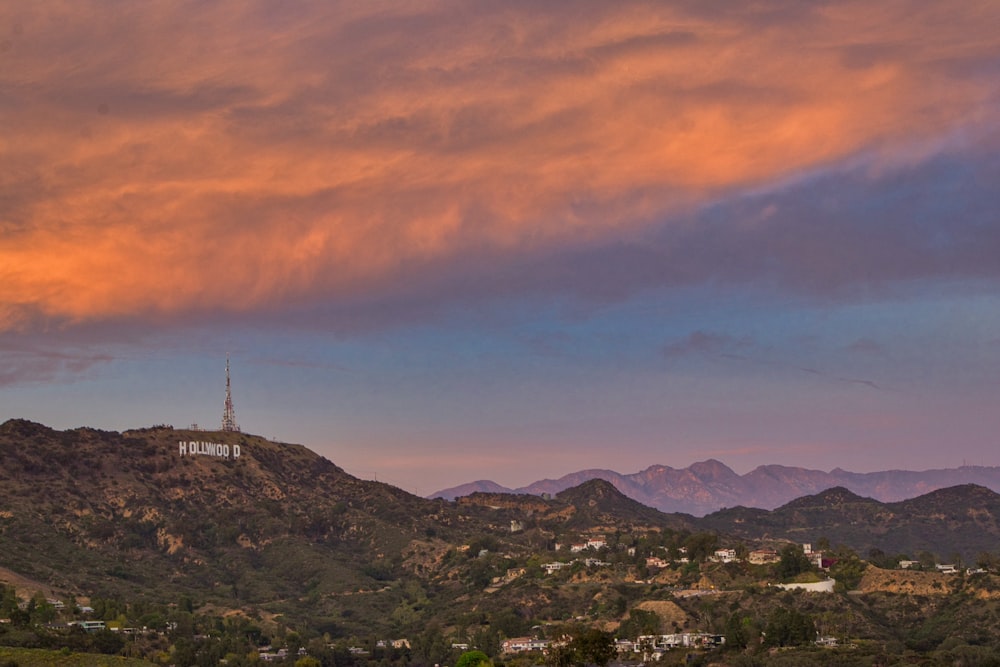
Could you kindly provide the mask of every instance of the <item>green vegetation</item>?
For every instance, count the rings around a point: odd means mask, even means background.
[[[0,647],[0,667],[151,667],[155,664],[142,659],[80,653],[61,650],[54,650]]]

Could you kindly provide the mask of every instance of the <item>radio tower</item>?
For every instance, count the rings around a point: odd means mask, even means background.
[[[227,352],[226,369],[226,394],[223,419],[222,420],[222,431],[239,432],[240,429],[236,422],[231,393],[229,356]]]

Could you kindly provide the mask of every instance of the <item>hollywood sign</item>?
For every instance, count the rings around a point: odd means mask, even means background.
[[[179,456],[192,455],[204,455],[236,459],[241,455],[241,446],[235,444],[231,446],[229,444],[198,441],[179,441]]]

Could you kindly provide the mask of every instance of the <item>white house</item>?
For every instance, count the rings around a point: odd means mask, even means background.
[[[714,553],[714,560],[725,563],[735,562],[737,559],[735,549],[717,549]]]
[[[544,651],[549,645],[549,640],[540,639],[529,637],[521,637],[504,640],[501,645],[501,651],[507,654],[531,651]]]

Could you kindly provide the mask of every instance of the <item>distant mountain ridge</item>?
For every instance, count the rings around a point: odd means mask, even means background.
[[[845,544],[863,555],[878,550],[890,554],[907,554],[914,558],[922,551],[938,551],[942,557],[963,559],[972,564],[978,554],[994,552],[1000,535],[1000,494],[979,485],[965,484],[936,490],[911,499],[895,502],[882,502],[856,494],[843,487],[834,487],[817,494],[798,498],[774,510],[766,510],[738,507],[718,511],[697,520],[698,528],[746,539],[772,538],[813,543],[824,537],[832,544]]]
[[[829,472],[779,465],[763,465],[741,476],[718,460],[710,459],[682,469],[656,464],[636,473],[625,474],[603,469],[590,469],[568,474],[557,479],[544,479],[520,488],[510,489],[489,480],[476,481],[436,492],[428,497],[452,499],[476,492],[553,495],[592,479],[608,481],[627,497],[665,512],[677,512],[701,516],[729,507],[743,506],[772,510],[802,496],[812,495],[834,487],[841,487],[857,494],[883,502],[898,502],[944,488],[967,484],[975,484],[1000,492],[1000,467],[973,466],[919,471],[892,470],[866,473],[856,473],[837,468]]]

